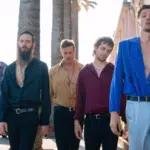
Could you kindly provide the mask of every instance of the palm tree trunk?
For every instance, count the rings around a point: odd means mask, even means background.
[[[52,38],[51,51],[51,64],[52,66],[58,63],[59,63],[62,58],[61,54],[60,53],[60,43],[61,41],[64,37],[64,0],[53,0],[53,13],[52,30],[52,36],[51,40]]]
[[[36,56],[34,57],[40,58],[40,0],[20,0],[19,16],[18,31],[18,37],[19,35],[19,34],[25,31],[29,31],[32,32],[35,37],[35,42],[36,46],[34,55]],[[39,133],[39,130],[38,132],[35,141],[33,150],[40,149],[42,149],[42,138]]]
[[[76,55],[77,59],[78,57],[78,1],[76,0],[65,0],[64,3],[64,38],[70,39],[74,40],[76,47],[77,52]]]
[[[76,55],[77,60],[78,58],[78,20],[79,6],[78,2],[80,2],[80,0],[53,0],[53,15],[52,34],[52,38],[51,57],[51,65],[55,65],[55,64],[59,63],[62,58],[59,51],[60,49],[60,43],[63,38],[66,38],[73,39],[75,43],[77,52]],[[90,7],[94,8],[95,5],[97,5],[97,3],[93,1],[88,0],[84,0],[82,3],[84,2],[86,4],[84,8],[87,10]]]
[[[35,37],[36,45],[35,52],[35,56],[38,58],[40,58],[40,0],[20,0],[19,18],[18,31],[18,36],[21,32],[28,31],[32,32]]]
[[[52,34],[52,39],[51,56],[51,64],[52,66],[58,63],[59,63],[62,58],[59,51],[60,51],[60,44],[61,40],[65,38],[69,39],[73,39],[75,43],[77,52],[76,54],[76,58],[78,58],[78,1],[76,0],[53,0],[53,17]]]
[[[71,31],[72,27],[72,23],[71,8],[71,0],[64,0],[64,38],[67,39],[71,39],[72,37],[72,29]]]
[[[76,47],[76,52],[77,50],[76,55],[77,60],[78,58],[78,37],[79,39],[78,34],[78,1],[76,0],[72,0],[71,7],[71,23],[72,21],[71,27],[72,31],[71,29],[72,34],[71,32],[72,38],[74,40]]]

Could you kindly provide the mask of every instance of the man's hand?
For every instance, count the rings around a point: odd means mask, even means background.
[[[2,135],[7,136],[8,130],[7,123],[5,122],[0,122],[0,135]]]
[[[127,122],[124,129],[123,138],[123,139],[128,140],[128,126]]]
[[[110,127],[112,131],[115,135],[120,136],[122,131],[121,126],[120,117],[118,113],[116,112],[111,112],[111,116]]]
[[[78,120],[75,120],[74,123],[75,128],[74,131],[75,129],[75,134],[77,138],[77,139],[81,140],[82,138],[82,129],[80,124]]]
[[[40,135],[42,136],[46,136],[48,134],[49,126],[47,125],[43,126],[41,126],[40,129]]]

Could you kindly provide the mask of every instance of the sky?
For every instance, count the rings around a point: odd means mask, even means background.
[[[92,54],[94,41],[99,37],[104,36],[109,36],[113,38],[118,22],[118,21],[123,0],[95,0],[98,4],[95,8],[95,9],[90,8],[88,12],[87,12],[83,10],[79,13],[79,61],[84,64],[89,63],[94,60]],[[8,65],[16,59],[16,52],[17,38],[18,26],[19,4],[19,0],[0,0],[1,5],[0,6],[0,18],[1,22],[0,25],[0,36],[1,46],[0,61],[5,61]],[[45,62],[46,62],[49,67],[52,65],[50,63],[51,59],[51,40],[52,18],[52,0],[41,0],[41,60]]]

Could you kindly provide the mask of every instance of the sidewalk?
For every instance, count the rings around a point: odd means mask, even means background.
[[[43,139],[43,146],[44,150],[57,150],[56,145],[54,139]],[[8,150],[9,148],[9,143],[8,139],[0,138],[0,150]],[[81,141],[80,144],[80,149],[78,150],[84,150],[85,149],[84,146],[84,141]],[[118,150],[123,150],[122,147],[121,149],[119,145],[118,147]]]

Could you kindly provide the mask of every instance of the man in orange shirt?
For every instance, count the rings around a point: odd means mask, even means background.
[[[73,41],[71,40],[66,39],[61,42],[60,47],[60,51],[63,57],[62,61],[58,64],[52,67],[50,71],[50,90],[52,102],[54,105],[54,130],[56,139],[56,143],[58,148],[58,150],[78,150],[79,146],[79,141],[76,137],[74,131],[74,112],[76,100],[76,86],[79,72],[83,66],[83,65],[78,62],[78,61],[74,59],[76,51],[75,50],[75,45]]]

